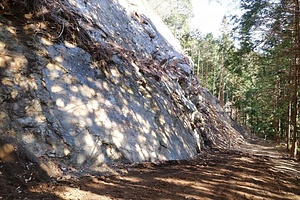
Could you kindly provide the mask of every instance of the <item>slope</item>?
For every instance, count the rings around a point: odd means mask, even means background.
[[[181,51],[179,45],[159,19],[145,9],[136,1],[114,1],[106,0],[89,2],[82,0],[53,1],[49,0],[31,1],[27,0],[21,1],[9,0],[2,3],[1,17],[0,70],[1,86],[0,107],[2,147],[8,145],[23,147],[39,161],[29,159],[29,163],[36,163],[52,177],[72,172],[79,174],[110,171],[118,164],[141,162],[191,159],[198,153],[210,147],[226,148],[244,143],[243,136],[237,131],[240,127],[231,120],[220,106],[218,100],[207,90],[201,87],[197,79],[193,74],[193,64]],[[12,152],[3,150],[3,157],[9,157]]]

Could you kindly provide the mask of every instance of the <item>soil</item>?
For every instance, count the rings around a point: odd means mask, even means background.
[[[82,177],[70,177],[50,178],[45,171],[40,168],[37,163],[28,162],[29,159],[20,152],[14,151],[10,153],[10,157],[1,157],[0,168],[0,199],[117,199],[300,199],[300,166],[299,162],[288,158],[284,153],[285,149],[274,144],[256,139],[251,143],[235,149],[212,149],[206,152],[200,153],[195,159],[187,161],[170,161],[162,163],[145,163],[130,165],[119,166],[118,172],[113,175],[106,176],[102,175],[89,175]],[[2,151],[12,149],[8,146],[2,145]]]

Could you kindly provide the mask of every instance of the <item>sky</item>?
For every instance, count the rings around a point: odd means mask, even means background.
[[[220,29],[222,20],[224,15],[227,14],[231,13],[236,12],[235,4],[233,6],[232,1],[228,0],[226,4],[224,0],[222,4],[214,1],[208,2],[211,0],[192,0],[192,1],[194,16],[190,23],[191,28],[194,29],[198,28],[202,33],[202,34],[206,34],[211,32],[216,37],[220,35]]]

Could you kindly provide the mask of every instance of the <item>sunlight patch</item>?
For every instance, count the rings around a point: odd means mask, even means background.
[[[5,48],[6,44],[2,42],[0,42],[0,49],[2,52]]]
[[[41,42],[46,45],[48,46],[52,46],[53,44],[51,41],[43,37],[41,37]]]
[[[64,103],[63,99],[60,98],[56,100],[56,105],[59,107],[65,107],[65,103]]]
[[[74,188],[67,186],[62,187],[64,188],[59,188],[59,189],[54,191],[54,194],[63,199],[85,199],[87,196],[92,199],[110,200],[111,198],[104,195],[95,194],[89,191],[81,190],[79,189],[81,188]]]
[[[56,61],[62,63],[64,61],[62,57],[63,56],[57,56],[53,59]]]
[[[93,147],[95,145],[94,142],[93,138],[89,133],[87,136],[86,134],[84,138],[86,145],[87,145],[91,147]]]
[[[112,138],[114,143],[117,147],[121,147],[122,145],[122,143],[124,139],[124,135],[120,132],[118,130],[114,130],[112,134],[113,138]]]
[[[129,177],[123,176],[125,177],[120,177],[121,181],[122,180],[128,181],[134,183],[138,183],[144,181],[140,178],[134,177]]]
[[[64,41],[65,46],[69,48],[75,48],[78,47],[74,44],[67,42],[69,41]]]
[[[12,34],[15,36],[16,36],[16,29],[13,27],[7,27],[6,29]]]

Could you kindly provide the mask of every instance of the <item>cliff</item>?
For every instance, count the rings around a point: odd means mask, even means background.
[[[238,125],[230,119],[220,106],[218,101],[207,89],[203,88],[193,73],[193,65],[188,57],[183,54],[179,44],[159,18],[152,13],[143,1],[109,0],[63,0],[59,1],[45,0],[26,0],[20,1],[8,0],[1,4],[0,22],[1,26],[0,41],[0,126],[1,144],[9,143],[11,139],[17,140],[20,145],[46,165],[57,164],[95,171],[104,171],[100,166],[149,161],[179,160],[193,158],[197,153],[211,147],[225,148],[243,143],[243,137],[237,130]]]

